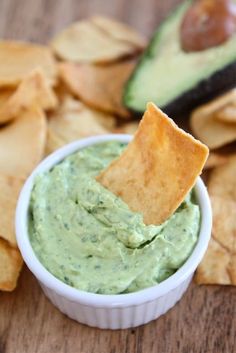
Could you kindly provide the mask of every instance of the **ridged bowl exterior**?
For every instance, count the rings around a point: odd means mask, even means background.
[[[167,312],[170,309],[179,301],[187,289],[191,280],[192,276],[190,276],[175,288],[166,294],[155,299],[155,300],[144,302],[142,304],[123,307],[117,307],[113,308],[88,306],[78,302],[70,300],[58,294],[54,291],[40,283],[41,287],[45,294],[58,309],[72,319],[86,325],[103,329],[123,329],[135,327],[145,324],[156,319]]]

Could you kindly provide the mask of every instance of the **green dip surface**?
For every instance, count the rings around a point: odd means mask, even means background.
[[[187,198],[173,215],[161,225],[144,225],[142,215],[138,213],[131,212],[126,204],[96,181],[95,176],[123,151],[126,145],[120,142],[112,141],[91,146],[71,155],[47,172],[36,177],[32,192],[30,206],[29,231],[31,244],[39,260],[51,273],[64,282],[78,289],[94,293],[109,294],[115,294],[132,292],[155,285],[172,275],[188,258],[197,242],[200,222],[200,212],[199,207],[194,201],[193,193],[189,194]]]

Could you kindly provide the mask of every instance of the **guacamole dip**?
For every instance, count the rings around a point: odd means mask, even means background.
[[[164,224],[145,226],[141,214],[131,212],[126,204],[119,198],[103,187],[95,180],[95,176],[123,151],[125,145],[119,142],[112,141],[88,147],[68,157],[49,171],[36,177],[31,197],[29,226],[30,240],[34,250],[41,263],[55,276],[73,287],[90,292],[108,294],[114,294],[132,292],[158,284],[176,271],[190,255],[196,243],[198,236],[200,217],[199,206],[195,204],[192,192],[173,215]]]

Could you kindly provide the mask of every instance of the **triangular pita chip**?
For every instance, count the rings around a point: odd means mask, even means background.
[[[145,45],[145,41],[142,36],[129,27],[115,21],[101,17],[96,17],[91,19],[81,21],[74,23],[65,29],[56,36],[51,43],[51,46],[57,56],[62,59],[79,63],[105,63],[117,60],[123,57],[136,54],[142,50]]]
[[[220,110],[214,115],[216,119],[226,123],[236,123],[236,104],[232,106],[232,104],[225,107]],[[236,103],[236,100],[235,102]]]
[[[115,127],[117,123],[117,119],[114,115],[99,111],[92,109],[84,104],[80,101],[69,95],[65,96],[58,110],[55,114],[55,116],[57,112],[60,114],[64,114],[70,112],[77,112],[83,113],[81,112],[88,113],[84,115],[86,120],[86,116],[90,115],[94,117],[95,121],[99,123],[101,125],[106,129],[110,131],[112,131]]]
[[[206,254],[197,271],[196,278],[197,283],[210,284],[231,284],[236,285],[236,271],[235,267],[236,263],[236,176],[236,155],[228,158],[227,162],[224,165],[214,168],[211,174],[208,186],[212,205],[213,217],[212,239]]]
[[[236,88],[235,88],[220,96],[216,98],[206,105],[207,107],[208,114],[213,114],[215,119],[219,120],[223,122],[234,123],[236,122]]]
[[[231,284],[236,285],[236,254],[234,253],[231,257],[229,266],[229,270],[231,282]]]
[[[236,88],[233,89],[222,95],[221,95],[198,108],[204,110],[204,114],[209,115],[215,114],[215,113],[228,106],[229,105],[233,104],[233,106],[236,102]]]
[[[46,127],[46,118],[44,114],[40,109],[29,111],[24,111],[14,120],[0,129],[0,172],[5,174],[14,175],[18,177],[24,177],[28,176],[43,157],[45,145],[47,128]]]
[[[211,169],[222,165],[226,163],[227,162],[229,157],[226,155],[221,154],[213,152],[210,152],[209,156],[204,167],[204,169]]]
[[[69,96],[71,96],[70,91],[67,86],[68,85],[64,84],[61,80],[58,80],[57,84],[54,88],[54,92],[58,100],[60,106],[60,103],[63,103],[64,99],[65,99]]]
[[[15,289],[17,282],[23,263],[23,261],[20,253],[19,250],[10,246],[9,243],[0,237],[0,290],[7,291],[11,291]]]
[[[207,251],[202,261],[197,270],[196,277],[197,284],[229,284],[236,285],[236,271],[235,267],[236,263],[236,202],[217,196],[211,196],[211,200],[213,213],[213,222],[212,237]]]
[[[195,136],[197,137],[211,149],[219,148],[236,140],[236,124],[231,122],[226,123],[221,119],[217,119],[217,115],[218,109],[223,106],[224,108],[225,101],[222,97],[219,102],[215,101],[206,104],[199,107],[191,113],[190,124],[191,128]],[[234,98],[236,95],[236,89],[233,92]]]
[[[48,125],[47,134],[45,150],[45,156],[49,155],[49,154],[58,149],[64,145],[66,144]]]
[[[90,21],[96,26],[107,33],[107,34],[115,40],[130,43],[136,50],[140,50],[144,49],[147,43],[145,38],[131,27],[123,23],[117,21],[113,19],[106,17],[96,15],[98,16],[95,16],[91,17]]]
[[[229,271],[231,259],[228,251],[212,238],[209,243],[208,249],[202,261],[198,267],[195,277],[195,279],[198,284],[217,284],[228,285],[232,284],[232,283]]]
[[[211,195],[211,201],[213,213],[213,228],[212,230],[214,239],[230,252],[236,253],[236,201],[232,201],[218,196]]]
[[[36,45],[31,43],[11,41],[5,41],[1,40],[0,43],[0,87],[7,86],[14,86],[18,85],[21,80],[36,68],[41,67],[45,75],[52,84],[54,84],[56,80],[56,68],[55,61],[52,54],[50,49],[48,47],[40,45]]]
[[[210,178],[208,184],[208,190],[211,196],[218,196],[222,198],[224,200],[230,200],[236,202],[236,155],[233,156],[228,158],[228,159],[227,163],[223,164],[223,165],[213,169],[211,173]]]
[[[139,121],[133,121],[125,123],[124,123],[117,126],[113,131],[114,133],[118,133],[131,134],[133,135],[136,131],[138,127],[139,123]]]
[[[13,246],[17,246],[15,235],[15,227],[14,223],[15,215],[15,211],[16,205],[20,190],[24,183],[24,179],[19,178],[2,174],[0,174],[0,214],[1,212],[0,221],[0,237],[6,240]]]
[[[195,183],[197,178],[201,172],[208,155],[208,148],[204,145],[182,130],[160,110],[154,104],[149,103],[134,138],[119,158],[112,162],[97,178],[100,183],[125,201],[132,210],[143,214],[145,224],[160,224],[173,214]]]
[[[46,149],[47,153],[51,153],[55,149],[63,145],[76,140],[86,137],[103,134],[109,133],[109,131],[104,125],[109,119],[109,115],[107,118],[105,113],[99,112],[91,109],[86,106],[82,103],[73,99],[69,99],[62,105],[60,110],[56,112],[50,117],[48,127],[48,138],[47,145]]]
[[[0,123],[5,123],[10,120],[16,117],[21,111],[25,109],[29,109],[32,107],[40,108],[44,110],[52,109],[56,107],[57,103],[57,99],[46,77],[41,69],[36,69],[29,75],[23,80],[15,92],[0,108]]]
[[[123,89],[124,85],[134,68],[134,62],[127,61],[107,66],[79,65],[68,63],[64,63],[59,66],[59,73],[62,79],[74,95],[75,95],[85,103],[95,109],[101,110],[109,113],[113,113],[125,118],[129,117],[130,113],[124,108],[122,101]]]
[[[2,108],[13,94],[14,93],[16,89],[14,88],[3,88],[1,89],[0,90],[0,109],[2,109]],[[1,120],[1,116],[0,118]]]

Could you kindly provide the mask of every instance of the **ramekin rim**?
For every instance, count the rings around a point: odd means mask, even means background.
[[[120,134],[109,134],[90,137],[73,142],[57,150],[43,160],[34,170],[25,183],[21,191],[18,201],[16,211],[16,220],[15,222],[17,243],[25,262],[35,277],[47,287],[64,297],[72,301],[95,307],[124,307],[136,305],[153,300],[164,295],[174,289],[188,277],[193,273],[200,262],[207,248],[210,238],[212,222],[211,206],[206,187],[199,176],[195,186],[196,194],[201,211],[201,225],[199,233],[198,241],[192,253],[183,265],[170,277],[159,284],[133,293],[111,295],[90,293],[71,287],[60,280],[48,271],[38,259],[31,245],[28,235],[27,229],[28,209],[32,187],[33,187],[34,179],[36,175],[50,169],[69,155],[77,151],[90,145],[110,141],[118,141],[127,143],[132,139],[132,135]]]

